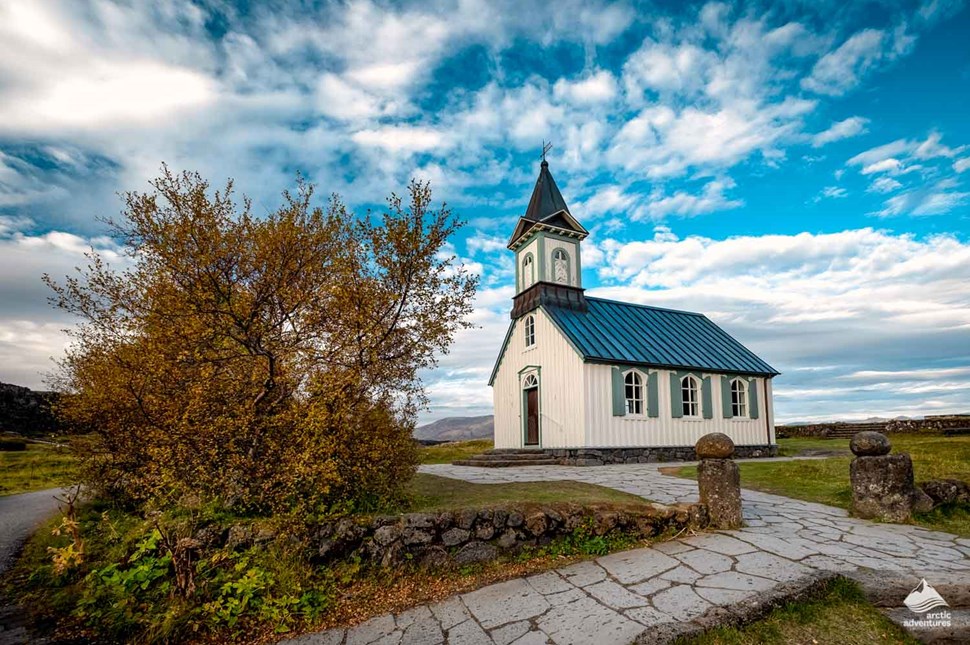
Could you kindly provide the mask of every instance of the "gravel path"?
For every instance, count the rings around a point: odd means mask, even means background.
[[[395,615],[382,615],[353,628],[331,630],[284,641],[292,645],[344,645],[375,643],[519,645],[546,644],[622,644],[663,640],[709,623],[718,611],[732,611],[742,604],[757,602],[798,581],[837,572],[851,575],[890,574],[914,587],[924,577],[932,584],[935,579],[970,581],[970,540],[913,526],[876,523],[850,518],[840,509],[752,491],[743,491],[744,529],[713,532],[610,555],[525,578],[510,580]],[[602,485],[664,503],[697,501],[696,482],[661,475],[657,463],[587,468],[548,466],[490,469],[444,465],[421,466],[422,472],[479,483],[574,480]]]
[[[53,497],[62,493],[62,489],[54,488],[34,492],[0,497],[0,575],[8,570],[14,563],[15,557],[27,539],[43,521],[56,512],[59,503]]]

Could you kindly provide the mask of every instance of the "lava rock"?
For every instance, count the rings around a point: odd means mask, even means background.
[[[918,486],[930,497],[935,504],[947,504],[961,502],[970,502],[970,486],[965,482],[954,479],[940,479],[923,482]]]
[[[736,529],[742,526],[740,475],[738,465],[729,459],[716,458],[702,460],[698,467],[698,485],[700,502],[707,507],[711,525],[720,529]],[[678,522],[685,522],[690,518],[687,509],[678,509],[675,515]],[[679,513],[683,512],[683,518]]]
[[[498,556],[498,551],[496,547],[488,543],[477,541],[467,543],[454,555],[454,562],[460,565],[464,565],[491,560]]]
[[[441,540],[444,545],[450,547],[465,543],[470,538],[471,532],[468,530],[455,527],[445,532],[441,535]]]
[[[402,533],[401,527],[397,525],[385,525],[378,528],[374,533],[374,541],[381,546],[387,546],[399,538]]]
[[[850,450],[857,456],[878,456],[887,455],[891,449],[891,445],[888,438],[884,434],[873,431],[865,431],[854,434],[850,441]]]
[[[705,435],[699,439],[695,445],[696,456],[700,459],[728,459],[735,453],[735,446],[733,440],[724,433],[717,432]]]

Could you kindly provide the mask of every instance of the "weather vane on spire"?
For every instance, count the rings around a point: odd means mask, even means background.
[[[541,158],[542,162],[546,162],[546,155],[548,151],[552,149],[552,143],[548,141],[548,143],[543,140],[542,145],[542,149]]]

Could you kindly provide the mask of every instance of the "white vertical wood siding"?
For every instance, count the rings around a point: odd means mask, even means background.
[[[530,312],[535,316],[536,343],[534,347],[526,349],[523,329],[526,315],[517,320],[493,383],[495,426],[494,435],[496,448],[518,448],[523,446],[523,402],[520,371],[527,366],[534,365],[541,366],[539,395],[540,415],[540,447],[549,448],[581,446],[585,437],[583,425],[585,400],[582,374],[584,366],[580,357],[542,310]]]
[[[585,392],[585,416],[586,434],[585,443],[569,447],[641,447],[692,446],[703,435],[713,432],[723,432],[732,438],[736,445],[765,445],[768,441],[772,418],[770,414],[770,387],[766,398],[763,383],[764,379],[758,378],[752,386],[758,386],[759,419],[723,419],[720,375],[696,372],[697,377],[711,376],[713,415],[711,419],[694,419],[674,418],[671,414],[671,396],[669,371],[658,369],[658,389],[659,417],[612,416],[612,367],[608,365],[583,364]],[[771,442],[775,443],[772,430]]]

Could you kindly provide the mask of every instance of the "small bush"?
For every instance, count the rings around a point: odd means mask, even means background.
[[[26,450],[27,446],[26,442],[24,441],[12,439],[0,439],[0,451],[22,451]]]

